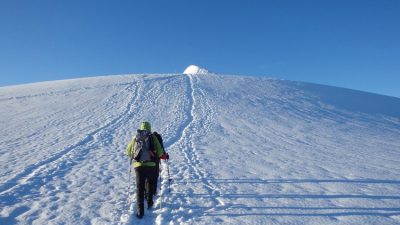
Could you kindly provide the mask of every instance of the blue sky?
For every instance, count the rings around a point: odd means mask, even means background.
[[[0,0],[0,86],[43,81],[102,75],[137,73],[181,73],[189,64],[196,64],[218,73],[262,76],[332,85],[400,97],[400,1],[396,0],[369,1],[335,0],[298,1],[280,0],[271,1],[265,0],[158,0],[127,1],[97,0],[88,1],[80,0],[57,1],[51,0],[30,1],[12,0]]]

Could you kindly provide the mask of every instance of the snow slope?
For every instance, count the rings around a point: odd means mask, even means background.
[[[400,99],[340,88],[255,77],[226,76],[211,74],[155,74],[114,76],[38,83],[0,88],[0,224],[400,224]],[[129,169],[125,148],[142,120],[150,121],[154,129],[163,134],[170,157],[169,168],[172,181],[169,192],[168,185],[167,163],[162,165],[162,188],[156,200],[156,208],[145,212],[145,218],[140,221],[131,216],[134,204],[134,176],[131,177],[131,205],[127,200]]]

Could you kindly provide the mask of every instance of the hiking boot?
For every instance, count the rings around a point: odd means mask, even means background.
[[[136,215],[136,216],[138,219],[142,219],[144,215],[139,213],[139,211]]]
[[[139,219],[142,219],[144,215],[144,208],[143,207],[139,207],[136,213],[136,217]]]
[[[152,208],[154,204],[153,200],[149,200],[147,203],[148,209]]]

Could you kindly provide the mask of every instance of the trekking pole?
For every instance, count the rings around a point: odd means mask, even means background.
[[[159,188],[161,190],[159,190],[161,194],[162,186],[162,181],[161,170],[162,172],[161,165],[161,161],[160,159],[159,170],[159,180],[160,180],[159,184]]]
[[[131,174],[131,168],[132,168],[131,164],[132,160],[130,160],[129,165],[129,171],[128,186],[128,208],[130,204],[130,188],[131,184],[130,186]]]
[[[162,209],[162,193],[161,189],[162,183],[162,178],[161,173],[159,173],[160,178],[160,209]],[[161,159],[160,162],[160,171],[159,172],[161,171]]]
[[[167,162],[167,166],[168,178],[168,186],[169,192],[171,192],[170,183],[171,181],[169,169],[169,159],[167,159],[166,162]]]

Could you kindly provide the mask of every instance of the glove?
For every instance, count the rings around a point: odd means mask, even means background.
[[[169,155],[170,154],[167,153],[163,154],[160,158],[160,159],[167,160],[169,159]]]

